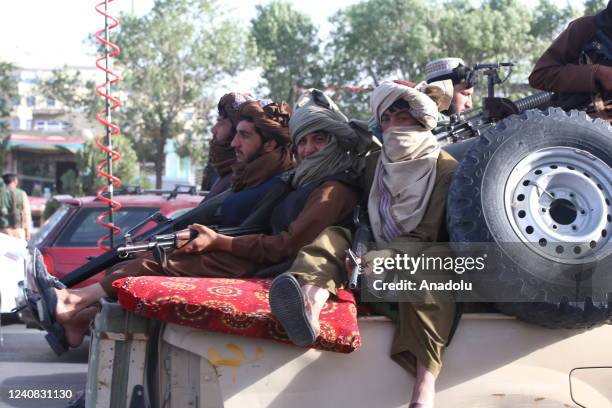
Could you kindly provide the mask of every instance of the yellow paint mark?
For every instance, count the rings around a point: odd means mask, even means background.
[[[255,355],[253,359],[248,362],[252,363],[261,360],[264,356],[264,351],[262,347],[257,347],[255,351]]]
[[[215,348],[211,347],[209,348],[207,353],[208,359],[214,366],[218,366],[239,367],[246,361],[246,357],[244,353],[240,347],[234,344],[226,344],[226,347],[233,357],[223,357]]]
[[[237,345],[232,343],[227,343],[226,348],[240,360],[243,362],[247,359],[245,354],[241,348]]]
[[[256,347],[254,358],[248,360],[246,355],[240,346],[229,342],[225,347],[231,355],[230,357],[225,357],[216,349],[213,347],[208,348],[208,359],[214,366],[223,366],[236,367],[240,366],[246,362],[251,363],[262,359],[264,355],[264,351],[262,347]]]

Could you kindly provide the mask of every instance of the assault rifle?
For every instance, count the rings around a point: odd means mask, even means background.
[[[138,228],[148,221],[151,217],[130,230],[126,235],[126,244],[116,249],[119,258],[126,259],[132,255],[141,252],[151,251],[161,267],[165,269],[167,264],[167,255],[168,251],[182,247],[194,239],[198,236],[198,232],[193,229],[187,229],[172,233],[154,236],[149,242],[138,244],[134,244],[129,237],[131,231]],[[250,227],[222,228],[210,227],[220,234],[231,236],[254,234],[264,232],[264,227]],[[160,215],[158,212],[152,216]]]
[[[356,290],[359,285],[359,276],[363,273],[362,257],[368,252],[368,243],[373,241],[371,230],[369,224],[367,213],[359,206],[356,206],[353,212],[353,222],[356,227],[356,230],[352,242],[352,247],[347,250],[346,253],[351,260],[353,264],[352,272],[348,280],[348,285],[351,290]]]
[[[161,236],[185,229],[194,222],[210,226],[218,223],[220,210],[224,201],[231,194],[230,190],[213,197],[186,213],[174,219],[167,218],[157,213],[148,218],[130,230],[124,237],[126,244],[147,241],[153,242],[156,236]],[[233,228],[218,228],[217,232],[228,235],[233,236],[267,232],[261,226],[266,224],[274,208],[286,195],[291,187],[285,183],[279,183],[277,187],[271,189],[254,205],[254,209],[249,216],[240,226]],[[120,262],[124,259],[118,249],[112,249],[84,264],[62,278],[61,282],[68,287],[72,287]],[[130,234],[151,221],[157,223],[157,225],[133,238]]]
[[[451,115],[449,123],[436,129],[435,133],[438,140],[450,144],[460,142],[471,138],[480,136],[482,132],[493,126],[497,122],[511,115],[520,113],[529,109],[550,107],[554,94],[550,92],[540,92],[526,97],[513,102],[506,98],[495,96],[495,86],[504,83],[511,75],[514,64],[510,62],[497,62],[476,64],[471,68],[476,72],[481,71],[487,78],[487,96],[483,98],[483,107],[479,109],[474,109],[464,112]],[[509,73],[502,79],[499,73],[501,69],[507,69]]]

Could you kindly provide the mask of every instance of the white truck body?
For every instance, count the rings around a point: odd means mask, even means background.
[[[351,355],[300,348],[267,340],[215,333],[173,324],[166,325],[159,336],[150,338],[148,343],[158,340],[158,363],[154,369],[156,380],[144,386],[152,396],[152,406],[216,408],[270,407],[279,408],[346,407],[407,407],[414,379],[388,357],[394,330],[394,324],[384,317],[366,317],[358,319],[363,345]],[[514,318],[494,313],[464,315],[453,340],[444,357],[444,366],[437,383],[436,407],[512,408],[523,407],[612,407],[612,327],[608,325],[589,330],[550,330],[521,322]],[[88,406],[109,407],[129,406],[134,394],[134,385],[145,384],[145,373],[152,360],[145,352],[147,337],[137,333],[110,333],[94,327],[88,384]],[[571,385],[575,403],[570,394],[570,372],[578,367],[611,367],[577,370],[572,374]],[[123,372],[121,381],[113,380],[119,371]],[[117,353],[120,348],[124,354],[120,358]],[[117,390],[120,382],[125,392]]]

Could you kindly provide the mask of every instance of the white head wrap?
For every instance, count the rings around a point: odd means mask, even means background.
[[[383,113],[399,99],[405,100],[410,106],[410,113],[423,125],[426,130],[432,130],[437,124],[438,112],[447,108],[452,98],[452,82],[448,80],[429,84],[422,82],[413,87],[392,81],[386,81],[374,89],[371,98],[371,108],[377,122],[380,124]],[[435,101],[431,98],[436,98],[438,102]],[[432,96],[428,96],[428,91]]]

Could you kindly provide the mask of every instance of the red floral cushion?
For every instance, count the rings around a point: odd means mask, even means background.
[[[144,276],[119,279],[112,284],[118,289],[118,299],[122,307],[127,310],[148,318],[219,332],[274,340],[286,343],[290,343],[281,325],[271,313],[267,297],[272,280],[264,279],[230,279]],[[340,291],[338,298],[328,301],[320,316],[321,333],[312,347],[319,349],[344,353],[349,353],[361,346],[361,338],[358,331],[355,298],[349,290]]]

